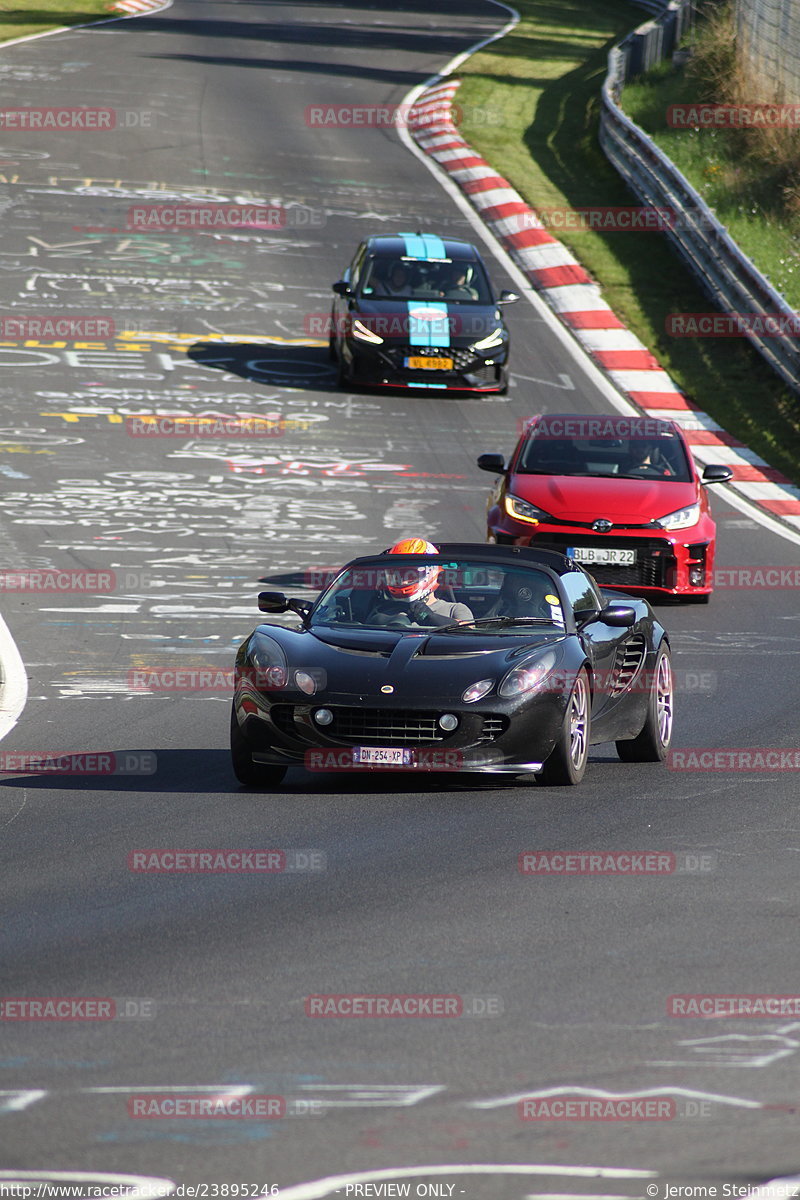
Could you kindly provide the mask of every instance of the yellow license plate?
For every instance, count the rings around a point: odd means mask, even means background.
[[[418,370],[425,369],[452,370],[454,364],[452,358],[438,357],[409,357],[406,361],[406,366],[410,369]]]

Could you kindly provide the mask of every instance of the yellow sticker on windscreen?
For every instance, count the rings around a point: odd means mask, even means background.
[[[560,602],[557,596],[551,594],[547,594],[544,598],[547,603],[552,604],[559,604]]]

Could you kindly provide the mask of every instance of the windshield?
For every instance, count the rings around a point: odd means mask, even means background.
[[[419,260],[407,257],[372,257],[365,266],[360,291],[360,297],[378,300],[401,299],[443,301],[449,304],[472,304],[488,306],[494,303],[484,268],[479,261],[472,259]]]
[[[692,477],[682,442],[674,431],[663,432],[654,437],[626,436],[599,438],[554,437],[534,431],[524,448],[516,472],[523,474],[544,474],[570,476],[604,476],[635,479],[656,479],[683,483],[691,482]]]
[[[563,612],[553,579],[542,570],[459,560],[424,565],[425,556],[397,556],[398,561],[347,569],[322,595],[310,619],[310,627],[331,626],[364,629],[420,629],[473,633],[487,630],[493,633],[513,632],[538,625],[564,628]]]

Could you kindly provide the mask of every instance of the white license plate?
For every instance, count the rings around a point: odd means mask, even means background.
[[[570,552],[577,562],[584,564],[635,565],[637,552],[633,549],[624,549],[612,547],[576,547]]]
[[[412,764],[412,750],[396,747],[353,747],[352,760],[354,765],[393,766],[404,766]]]

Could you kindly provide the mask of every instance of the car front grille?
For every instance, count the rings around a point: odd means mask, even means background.
[[[507,717],[500,715],[484,715],[483,720],[483,729],[478,741],[483,742],[490,742],[502,735],[508,727],[509,722]]]
[[[445,732],[438,723],[441,712],[341,706],[329,706],[335,720],[328,726],[313,726],[324,737],[340,744],[365,745],[373,744],[390,747],[415,747],[422,744],[444,742],[459,731]],[[270,715],[275,725],[285,734],[296,737],[303,731],[295,722],[295,705],[279,704],[271,706]],[[503,715],[483,715],[476,741],[489,743],[501,735],[508,726],[508,719]],[[309,706],[303,705],[304,713],[309,712]]]
[[[548,533],[545,538],[532,538],[530,543],[533,547],[552,549],[564,554],[568,547],[595,547],[599,545],[617,548],[636,550],[636,562],[630,566],[606,564],[582,564],[600,586],[673,588],[677,575],[677,563],[670,546],[666,541],[650,538],[627,538],[614,540],[602,535],[587,536],[582,534],[568,534],[564,535]]]
[[[389,746],[412,746],[420,743],[444,741],[449,735],[438,726],[439,713],[408,710],[394,710],[347,707],[331,708],[334,715],[333,723],[322,730],[327,736],[348,743],[358,744],[371,742]]]

